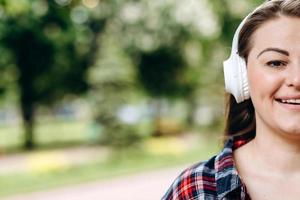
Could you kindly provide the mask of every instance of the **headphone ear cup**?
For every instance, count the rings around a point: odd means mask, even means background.
[[[240,91],[243,101],[249,99],[250,97],[249,85],[248,80],[247,67],[245,59],[241,58],[240,56],[236,55],[238,60],[238,66],[240,75],[239,82],[240,80],[239,85]]]
[[[247,69],[245,60],[238,55],[236,54],[232,54],[228,60],[224,61],[223,66],[224,71],[225,87],[226,91],[232,94],[235,98],[237,103],[239,103],[245,100],[250,98],[248,82]]]

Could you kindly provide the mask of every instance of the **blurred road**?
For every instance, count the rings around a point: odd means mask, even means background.
[[[37,192],[29,194],[25,194],[7,198],[3,198],[2,200],[109,200],[159,200],[173,181],[185,167],[185,166],[168,169],[164,169],[156,171],[151,171],[143,173],[108,180],[71,186],[63,187],[65,188],[54,189],[47,191]]]
[[[0,175],[4,175],[17,173],[29,172],[39,170],[61,167],[62,164],[66,166],[73,166],[83,164],[89,162],[97,161],[106,159],[109,154],[107,149],[103,147],[96,146],[92,147],[87,147],[83,146],[81,147],[77,147],[67,148],[55,150],[43,150],[16,154],[0,155]],[[60,165],[58,166],[58,162]]]

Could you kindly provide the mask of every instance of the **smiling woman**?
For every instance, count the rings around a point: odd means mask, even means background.
[[[229,93],[227,110],[225,134],[227,141],[221,153],[205,162],[198,163],[184,171],[174,182],[162,199],[166,200],[209,199],[244,199],[299,199],[300,175],[300,69],[300,0],[273,0],[267,1],[257,8],[244,19],[238,28],[234,36],[231,55],[229,59],[224,62],[225,86]]]

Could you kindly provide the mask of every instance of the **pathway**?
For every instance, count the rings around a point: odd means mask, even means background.
[[[156,200],[160,199],[170,185],[176,177],[185,167],[185,166],[168,169],[163,169],[155,171],[146,172],[129,176],[116,178],[109,180],[102,181],[90,183],[81,184],[73,186],[69,186],[57,189],[53,189],[48,191],[35,192],[35,193],[19,195],[12,197],[4,198],[1,200]]]

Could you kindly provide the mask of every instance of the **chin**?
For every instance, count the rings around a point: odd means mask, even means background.
[[[300,141],[300,127],[284,127],[286,128],[282,128],[280,132],[285,136],[292,139],[299,139]]]
[[[283,132],[294,135],[300,135],[300,115],[284,115],[282,114],[281,116],[275,115],[277,116],[277,120],[275,117],[273,121],[269,121],[269,123],[274,129],[277,125],[277,129],[279,129]]]

